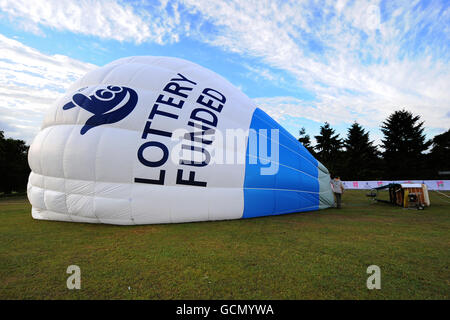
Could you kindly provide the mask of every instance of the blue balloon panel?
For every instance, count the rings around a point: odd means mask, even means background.
[[[250,126],[250,130],[255,130],[258,140],[258,147],[250,147],[250,139],[247,148],[244,187],[244,207],[243,218],[250,218],[254,217],[317,210],[319,209],[319,197],[318,162],[300,142],[261,109],[257,108],[253,115]],[[279,157],[278,170],[273,174],[263,174],[262,169],[270,166],[266,158],[260,156],[260,140],[266,141],[269,159],[275,150],[270,150],[271,140],[276,142],[276,138],[270,129],[278,129],[278,143],[273,146],[278,147]]]

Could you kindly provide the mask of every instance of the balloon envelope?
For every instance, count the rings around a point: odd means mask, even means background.
[[[28,184],[28,197],[32,206],[32,216],[36,219],[115,224],[149,224],[246,218],[314,210],[332,206],[333,200],[328,171],[289,133],[239,90],[214,72],[182,59],[163,57],[131,57],[118,60],[90,72],[71,86],[65,95],[53,104],[29,150],[29,163],[32,170]]]

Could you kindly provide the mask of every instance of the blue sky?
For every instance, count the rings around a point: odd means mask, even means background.
[[[312,136],[317,135],[322,124],[327,120],[343,138],[349,126],[356,120],[370,131],[371,138],[379,143],[381,122],[391,113],[403,107],[422,117],[429,138],[448,129],[450,125],[450,7],[448,1],[245,1],[187,0],[165,1],[121,1],[117,0],[89,1],[50,0],[45,1],[0,0],[0,128],[10,137],[23,139],[30,143],[37,132],[46,110],[73,81],[92,69],[122,57],[137,55],[156,55],[180,57],[195,62],[222,75],[251,98],[296,137],[301,126]]]

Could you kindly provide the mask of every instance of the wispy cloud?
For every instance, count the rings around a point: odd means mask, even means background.
[[[178,27],[185,31],[189,26],[180,27],[180,16],[177,10],[178,4],[166,4],[135,8],[129,3],[112,0],[95,1],[91,0],[82,0],[78,1],[64,0],[30,1],[24,0],[0,0],[0,10],[6,13],[11,20],[17,21],[27,30],[37,33],[42,33],[41,27],[49,27],[61,31],[69,31],[75,33],[122,41],[132,41],[139,43],[150,41],[161,44],[178,40]]]
[[[63,93],[68,86],[95,66],[91,64],[81,62],[62,55],[46,55],[15,40],[0,35],[0,128],[6,130],[9,136],[26,140],[30,142],[39,129],[44,113],[57,97]]]
[[[216,26],[218,34],[204,35],[204,40],[230,51],[260,58],[262,62],[271,67],[282,70],[295,77],[303,87],[314,93],[317,99],[312,106],[305,109],[305,104],[290,97],[277,97],[277,108],[272,107],[267,109],[272,115],[279,118],[287,115],[332,121],[352,121],[356,116],[373,125],[377,124],[396,108],[406,107],[424,118],[429,126],[447,128],[449,119],[445,116],[450,107],[450,93],[447,89],[450,85],[449,48],[450,33],[449,28],[450,12],[444,1],[425,5],[416,1],[396,2],[397,6],[379,1],[324,1],[320,3],[307,1],[278,2],[264,1],[210,1],[200,4],[195,1],[185,0],[186,4]],[[269,105],[274,99],[261,97],[258,101],[264,105]],[[267,70],[257,72],[270,80]]]

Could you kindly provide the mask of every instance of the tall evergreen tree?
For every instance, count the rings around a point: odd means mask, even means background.
[[[330,127],[329,123],[325,122],[325,124],[320,127],[320,135],[315,136],[317,143],[314,148],[318,159],[323,165],[325,165],[333,176],[342,174],[340,172],[343,167],[341,164],[342,146],[342,139],[339,138],[339,134],[335,134],[335,130]]]
[[[379,153],[376,147],[369,138],[369,133],[364,130],[356,121],[348,130],[347,137],[344,141],[345,152],[344,153],[344,161],[345,167],[343,170],[347,180],[368,180],[377,179],[379,163]]]
[[[306,131],[304,127],[303,126],[299,132],[299,136],[300,136],[298,140],[312,155],[315,155],[314,149],[312,145],[311,144],[310,136],[307,134],[306,135]]]
[[[383,157],[386,170],[385,178],[394,179],[421,179],[425,178],[424,152],[431,145],[431,141],[427,141],[423,133],[424,129],[423,124],[420,120],[420,116],[414,115],[405,109],[396,111],[389,116],[383,123],[381,130],[384,135],[382,141],[382,145],[384,149]]]

